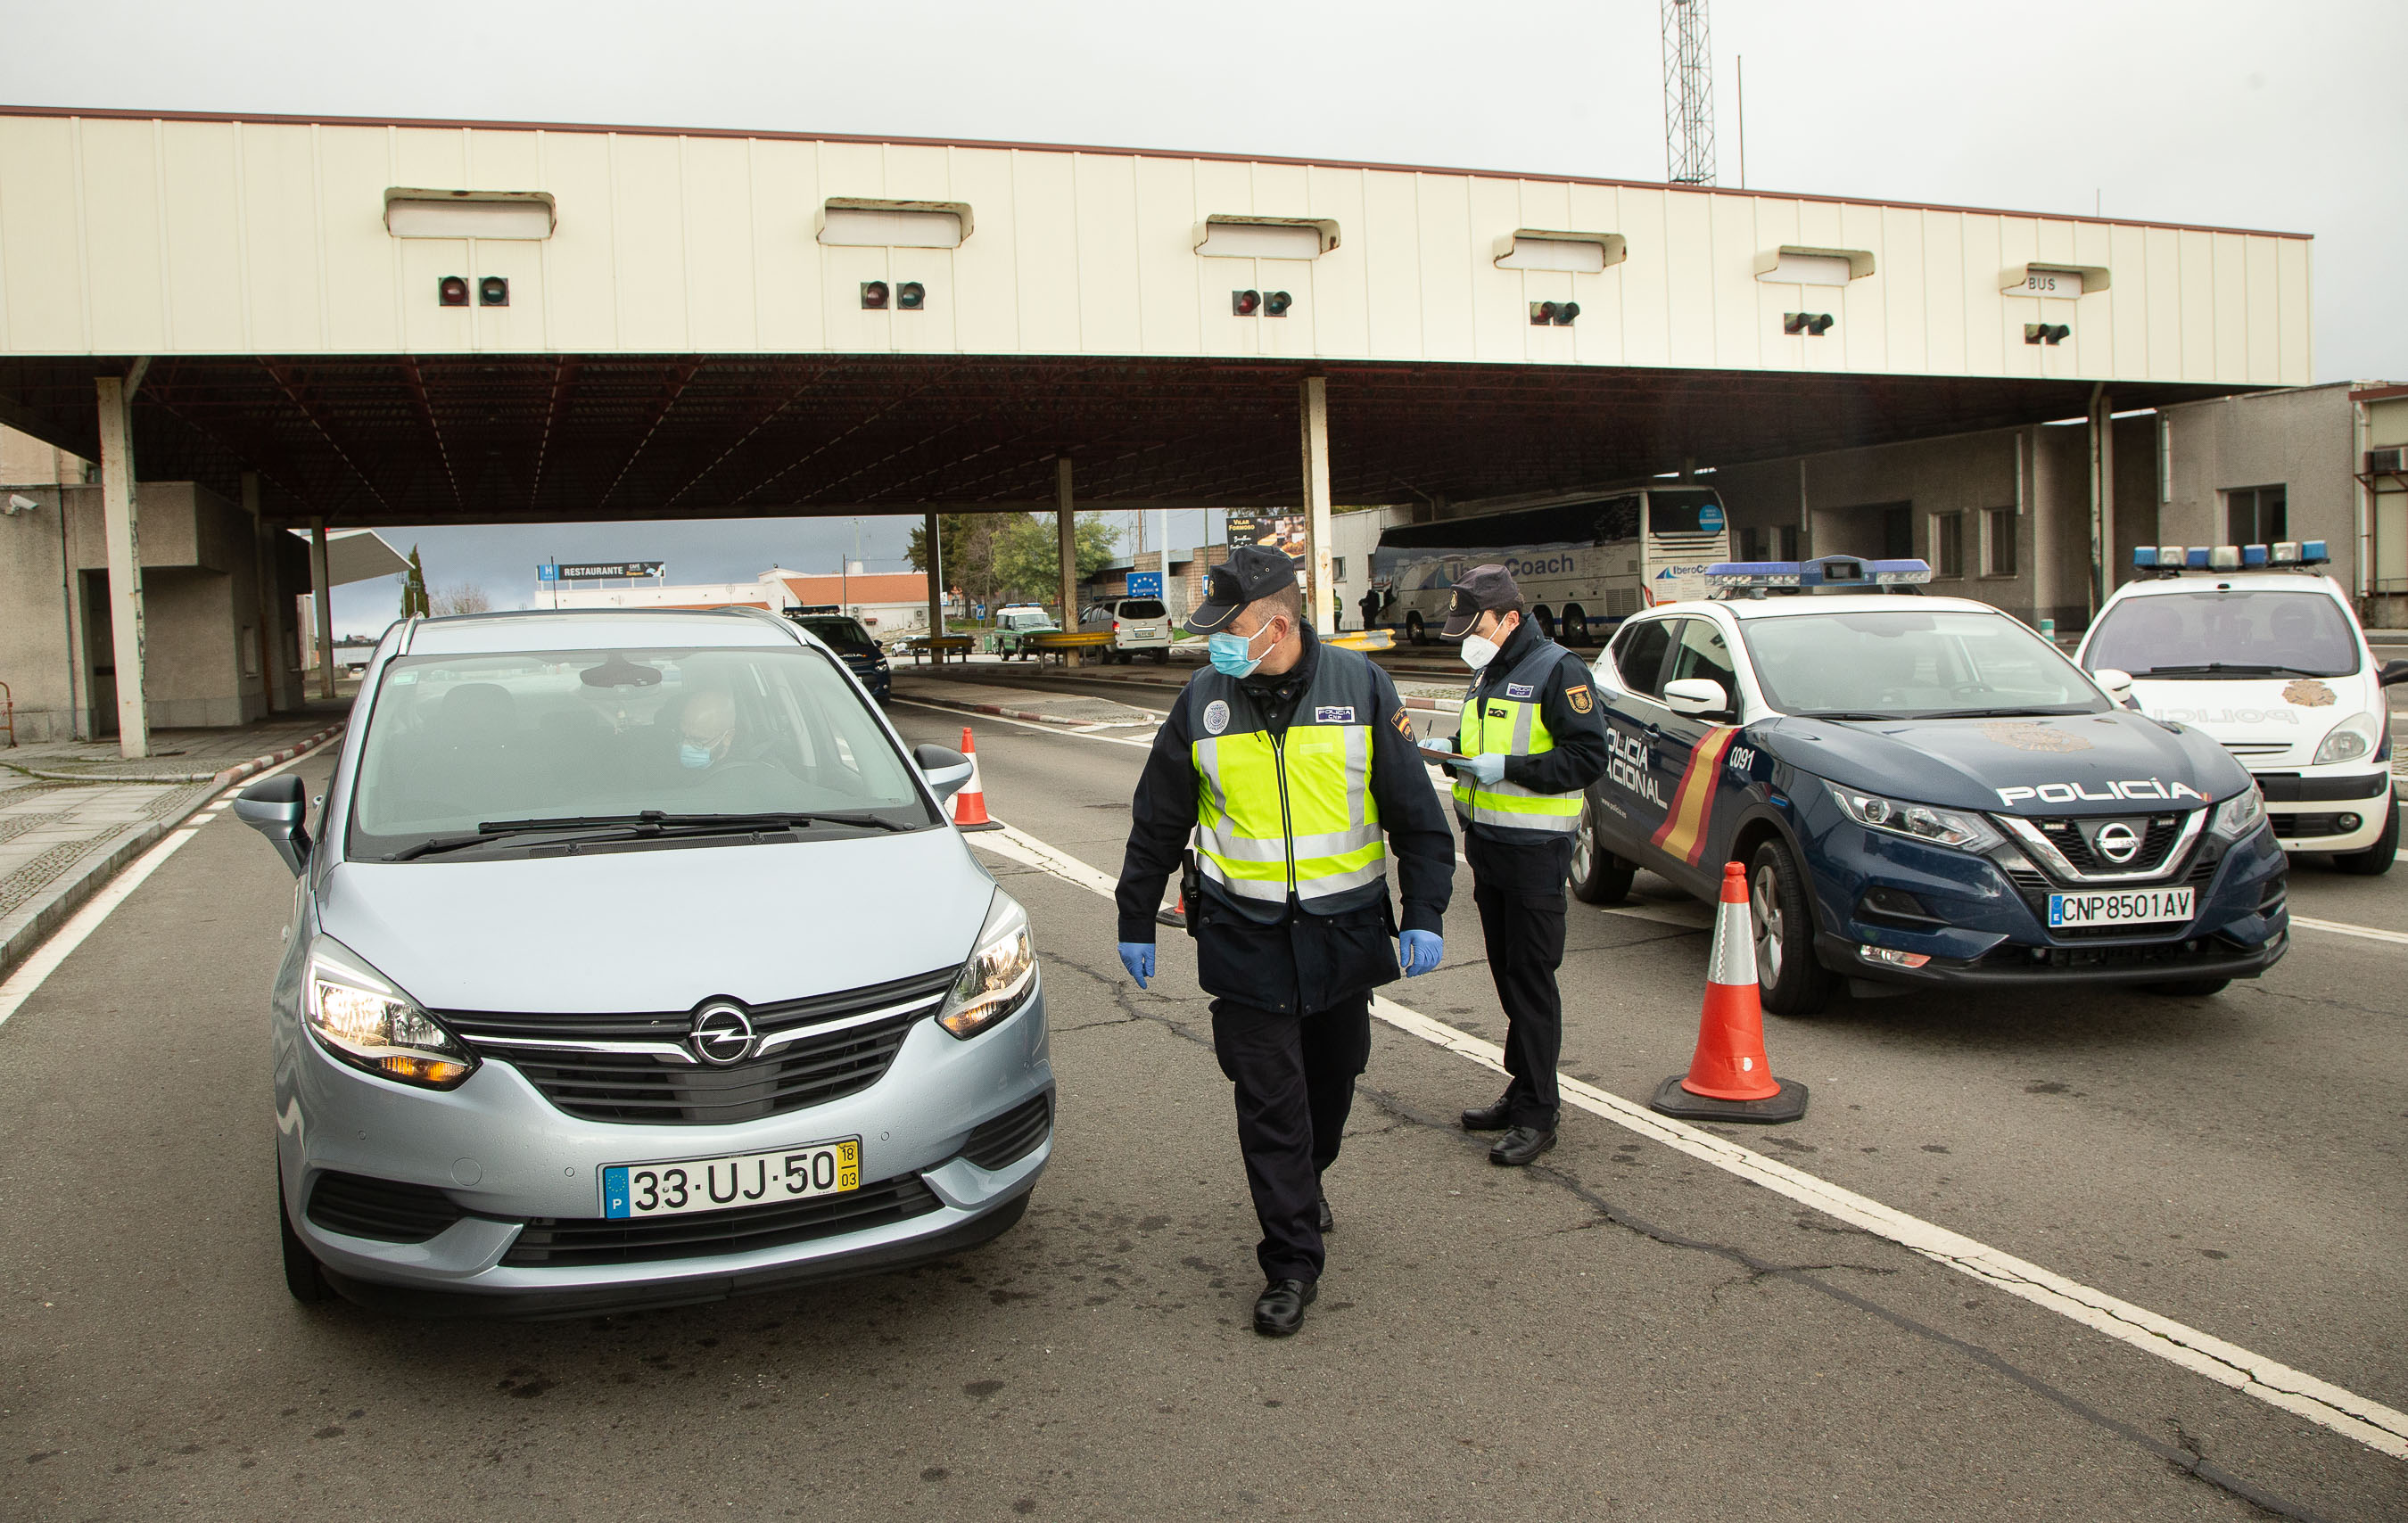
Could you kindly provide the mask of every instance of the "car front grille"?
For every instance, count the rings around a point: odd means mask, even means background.
[[[2141,945],[2037,947],[2005,943],[1980,956],[1972,965],[1985,971],[2040,974],[2068,969],[2115,970],[2150,970],[2162,968],[2172,974],[2194,966],[2217,963],[2257,949],[2218,934],[2211,937]]]
[[[2001,866],[2001,870],[2044,929],[2047,925],[2049,894],[2054,891],[2082,891],[2083,885],[2057,885],[2035,866]],[[2046,932],[2053,940],[2062,942],[2162,939],[2181,932],[2186,927],[2172,922],[2153,927],[2104,926],[2047,929]],[[2180,883],[2199,890],[2200,907],[2221,864],[2220,857],[2212,845],[2200,847]],[[2014,944],[2021,951],[2029,949]]]
[[[960,1155],[973,1163],[987,1170],[1000,1170],[1028,1154],[1043,1142],[1051,1131],[1050,1098],[1041,1094],[1013,1109],[982,1124],[972,1132]]]
[[[432,1238],[466,1215],[442,1189],[337,1172],[319,1174],[310,1192],[306,1217],[313,1225],[331,1232],[391,1243],[423,1243]]]
[[[870,1184],[853,1191],[770,1206],[634,1219],[538,1217],[530,1219],[500,1261],[505,1266],[551,1268],[622,1264],[725,1255],[766,1249],[889,1225],[937,1211],[942,1203],[915,1174]]]
[[[800,1110],[866,1089],[883,1076],[913,1024],[934,1013],[958,973],[951,968],[827,995],[753,1007],[750,1014],[755,1032],[765,1038],[805,1032],[750,1060],[721,1068],[688,1060],[693,1014],[578,1015],[438,1012],[439,1018],[483,1058],[511,1064],[558,1108],[582,1119],[635,1124],[724,1124]],[[527,1045],[567,1042],[578,1046]]]
[[[2092,817],[2062,817],[2037,818],[2030,821],[2057,848],[2078,873],[2089,874],[2138,874],[2155,871],[2165,865],[2167,856],[2181,835],[2183,815],[2166,814],[2120,820],[2142,833],[2141,847],[2128,862],[2111,862],[2096,854],[2083,827],[2098,828],[2114,821]]]

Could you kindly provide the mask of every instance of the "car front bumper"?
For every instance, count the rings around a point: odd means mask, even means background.
[[[2388,762],[2362,762],[2255,775],[2281,847],[2287,852],[2349,852],[2366,849],[2382,833],[2396,790]],[[2357,817],[2357,825],[2344,823],[2346,817]]]

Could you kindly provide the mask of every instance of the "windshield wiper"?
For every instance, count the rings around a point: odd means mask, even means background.
[[[2077,705],[2036,705],[1927,711],[1914,717],[1920,719],[1955,719],[2081,715],[2096,712],[2088,706]]]
[[[1907,719],[1914,717],[1906,714],[1856,711],[1799,711],[1792,717],[1857,722],[1884,722]]]
[[[2207,662],[2203,663],[2157,666],[2131,674],[2137,677],[2151,677],[2170,676],[2289,676],[2308,677],[2322,677],[2339,675],[2280,664]]]
[[[896,832],[912,831],[914,826],[866,813],[834,811],[734,814],[672,814],[650,808],[632,815],[571,817],[480,822],[477,833],[433,837],[385,856],[385,861],[404,861],[531,834],[557,834],[571,842],[697,836],[760,831],[789,830],[824,822]]]

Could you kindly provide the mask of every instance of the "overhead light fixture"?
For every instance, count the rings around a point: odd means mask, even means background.
[[[900,282],[896,288],[896,305],[898,309],[914,311],[924,309],[925,295],[924,283],[916,281]]]
[[[465,277],[448,276],[440,278],[438,282],[438,304],[446,307],[465,307],[469,306],[469,285]]]
[[[1576,302],[1543,301],[1529,304],[1530,323],[1534,326],[1570,326],[1576,319],[1581,309]]]
[[[1283,318],[1293,305],[1292,293],[1284,291],[1273,291],[1265,293],[1264,300],[1263,315],[1271,318]]]
[[[890,290],[887,282],[881,280],[861,282],[860,289],[861,307],[866,310],[886,310],[889,305]]]
[[[1790,312],[1784,315],[1783,333],[1791,335],[1821,336],[1830,329],[1835,320],[1831,315],[1799,312]]]
[[[1262,306],[1262,296],[1258,291],[1248,289],[1232,292],[1232,315],[1245,317],[1255,316]]]
[[[2070,326],[2065,324],[2027,323],[2024,327],[2025,342],[2028,345],[2058,345],[2071,332]]]
[[[508,306],[509,303],[509,283],[507,278],[490,276],[480,278],[478,290],[479,305],[485,306]]]
[[[1822,336],[1834,325],[1835,318],[1829,314],[1815,314],[1808,318],[1805,325],[1806,333],[1811,336]]]

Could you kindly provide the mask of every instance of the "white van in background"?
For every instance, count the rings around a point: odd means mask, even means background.
[[[1161,600],[1150,597],[1120,599],[1092,606],[1082,616],[1082,630],[1087,632],[1109,631],[1112,637],[1104,658],[1110,663],[1129,664],[1140,651],[1156,664],[1167,664],[1173,637],[1168,610]]]
[[[2086,635],[2076,658],[2087,672],[2129,674],[2134,701],[2153,718],[2196,727],[2219,741],[2255,775],[2278,841],[2286,852],[2331,853],[2341,871],[2368,875],[2386,873],[2396,860],[2401,827],[2394,794],[2386,687],[2408,680],[2408,660],[2378,664],[2344,591],[2315,568],[2327,561],[2323,541],[2257,546],[2141,548],[2134,561],[2145,578],[2116,589]]]

